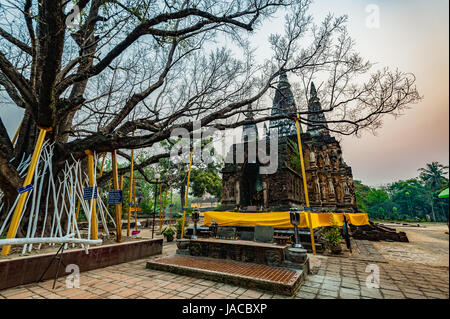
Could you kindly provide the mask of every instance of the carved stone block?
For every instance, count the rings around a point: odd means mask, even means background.
[[[256,242],[269,243],[273,242],[274,231],[274,227],[272,226],[255,226],[254,238]]]

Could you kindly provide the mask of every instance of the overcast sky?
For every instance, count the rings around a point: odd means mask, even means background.
[[[344,0],[336,1],[317,1],[313,7],[319,16],[329,11],[349,14],[349,32],[356,40],[358,48],[363,56],[382,65],[414,73],[417,78],[417,88],[424,97],[423,101],[406,111],[404,116],[398,118],[386,117],[383,127],[377,133],[377,137],[367,133],[360,138],[345,137],[341,140],[346,162],[352,166],[354,177],[370,185],[379,185],[402,179],[417,176],[417,169],[435,160],[448,166],[449,160],[449,2],[445,0],[412,0],[358,1]],[[378,5],[380,9],[380,29],[368,29],[365,25],[367,14],[364,9],[371,3]]]
[[[418,90],[424,97],[423,101],[414,106],[399,118],[386,117],[382,128],[378,130],[376,136],[366,132],[360,138],[352,137],[340,137],[345,160],[353,169],[354,178],[360,180],[369,185],[378,186],[398,180],[417,176],[417,169],[434,160],[448,165],[449,161],[449,5],[448,0],[386,0],[382,1],[346,0],[318,0],[311,6],[311,12],[318,23],[329,11],[337,15],[349,14],[348,28],[350,33],[356,41],[357,48],[363,57],[378,63],[377,68],[386,66],[406,72],[411,72],[416,75]],[[282,26],[282,19],[274,19],[263,26],[254,36],[254,44],[258,46],[258,58],[263,59],[271,55],[267,45],[268,35]],[[13,135],[19,124],[23,112],[11,106],[1,105],[0,114],[10,135]],[[380,28],[368,28],[366,24],[368,13],[366,9],[369,4],[377,5],[380,11]]]

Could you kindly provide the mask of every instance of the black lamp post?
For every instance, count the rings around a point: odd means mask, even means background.
[[[300,213],[298,210],[294,205],[290,210],[290,221],[293,226],[294,226],[295,240],[295,244],[292,246],[295,248],[303,248],[300,243],[298,229],[299,224],[300,226]]]
[[[198,222],[200,217],[199,213],[199,209],[196,207],[193,212],[192,214],[192,218],[194,223],[193,236],[192,235],[191,239],[197,239],[197,222]]]
[[[154,237],[154,231],[155,223],[156,207],[157,189],[158,182],[160,178],[160,174],[158,173],[155,174],[156,181],[155,185],[154,198],[155,196],[154,203],[154,211],[153,215],[152,232],[152,240]]]

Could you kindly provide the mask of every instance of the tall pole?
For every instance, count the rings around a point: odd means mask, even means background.
[[[104,153],[103,156],[100,170],[99,177],[102,177],[103,172],[104,168],[105,158],[106,160],[106,153]]]
[[[192,149],[190,155],[190,159],[188,173],[187,185],[186,189],[185,202],[183,213],[182,227],[181,238],[181,239],[184,238],[184,232],[185,224],[186,212],[188,201],[189,187],[191,170],[192,162],[193,155],[194,149]]]
[[[152,221],[153,219],[152,228],[152,240],[154,237],[154,230],[155,224],[156,206],[157,190],[157,186],[159,178],[156,178],[156,181],[154,191],[154,211]],[[159,177],[159,174],[158,174],[154,176],[157,177]]]
[[[166,209],[167,197],[168,189],[166,188],[164,199],[164,203],[163,205],[164,211],[164,215],[159,215],[161,216],[160,223],[160,229],[162,229],[162,227],[165,217]]]
[[[138,223],[137,217],[137,213],[136,196],[136,183],[134,180],[134,186],[133,197],[133,201],[135,219],[135,230],[138,230],[137,221]]]
[[[161,220],[161,216],[162,200],[162,183],[160,184],[159,195],[159,220]],[[160,224],[159,233],[160,235],[162,230],[162,229]]]
[[[38,138],[27,173],[26,177],[23,184],[23,187],[26,187],[31,184],[42,147],[45,137],[46,133],[52,129],[48,128],[39,128],[40,130]],[[15,238],[24,207],[29,191],[25,191],[19,195],[19,199],[15,208],[14,212],[8,232],[5,239],[10,239]],[[2,249],[2,255],[5,256],[9,254],[12,245],[5,245]]]
[[[115,204],[116,234],[116,242],[120,243],[121,241],[122,243],[122,205],[120,202],[119,204]],[[113,150],[112,154],[112,158],[113,180],[113,187],[115,191],[119,190],[119,180],[118,176],[117,159],[116,150]]]
[[[306,205],[308,208],[307,215],[310,232],[311,238],[311,242],[313,254],[316,255],[316,252],[314,236],[314,231],[312,226],[312,222],[310,210],[309,211],[310,207],[308,191],[306,177],[304,162],[302,147],[300,128],[299,119],[299,115],[297,112],[297,117],[295,121],[296,125],[298,143],[299,153],[301,165],[303,183],[305,198]]]
[[[128,206],[127,227],[127,236],[130,236],[130,231],[131,213],[131,208],[130,204],[132,200],[132,194],[133,182],[134,176],[133,178],[134,160],[134,149],[132,149],[131,154],[130,174],[130,180],[129,193],[129,197],[127,205]],[[135,134],[135,132],[133,130],[132,136],[136,135]]]
[[[23,121],[23,117],[22,119],[13,138],[11,142],[11,143],[14,147],[14,145],[17,139],[20,132]]]
[[[85,152],[88,156],[88,171],[89,183],[89,187],[93,188],[93,195],[95,191],[96,182],[94,176],[94,161],[93,152],[90,150],[86,150]],[[91,238],[92,240],[96,240],[98,239],[97,228],[97,223],[96,202],[97,204],[96,198],[92,198],[91,201],[92,208],[91,215]]]

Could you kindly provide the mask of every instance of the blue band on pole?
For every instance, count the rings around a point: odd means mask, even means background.
[[[312,207],[304,207],[304,211],[312,211]]]
[[[33,185],[31,184],[28,185],[24,187],[19,188],[18,190],[19,194],[21,194],[29,191],[33,189]]]

